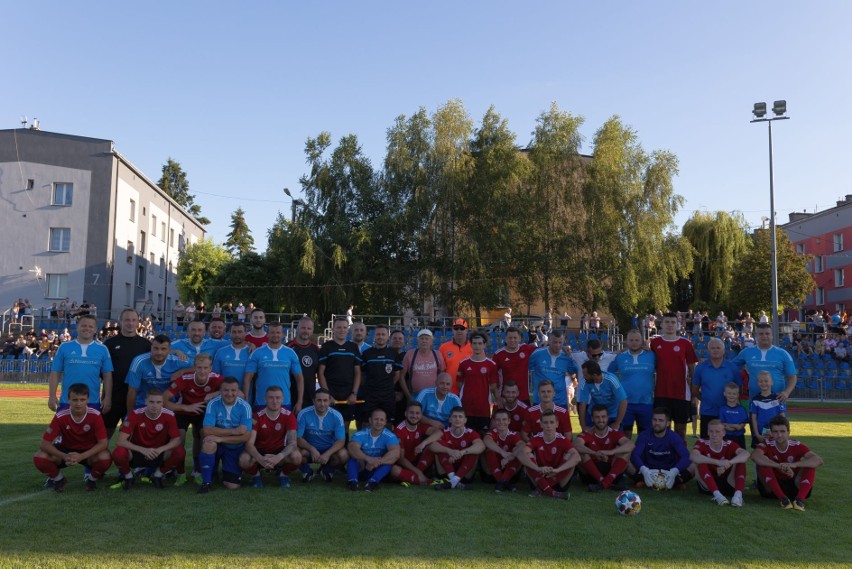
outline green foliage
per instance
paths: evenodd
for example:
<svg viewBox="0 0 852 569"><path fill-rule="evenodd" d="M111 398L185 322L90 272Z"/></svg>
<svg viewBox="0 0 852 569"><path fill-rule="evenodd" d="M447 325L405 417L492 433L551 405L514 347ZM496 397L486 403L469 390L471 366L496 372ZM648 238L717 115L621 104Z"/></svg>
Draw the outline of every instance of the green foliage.
<svg viewBox="0 0 852 569"><path fill-rule="evenodd" d="M186 301L209 301L208 294L208 288L214 283L219 272L231 259L230 253L221 246L208 239L203 239L198 242L187 246L181 255L177 268L177 287L182 299Z"/></svg>
<svg viewBox="0 0 852 569"><path fill-rule="evenodd" d="M211 221L202 215L200 205L196 204L194 195L189 192L189 183L185 173L178 162L169 157L166 164L163 166L161 178L158 182L158 186L170 196L199 222L203 225L208 225Z"/></svg>
<svg viewBox="0 0 852 569"><path fill-rule="evenodd" d="M231 231L228 235L225 244L225 248L233 255L239 258L243 257L250 252L254 250L254 239L246 222L244 210L240 207L231 215Z"/></svg>

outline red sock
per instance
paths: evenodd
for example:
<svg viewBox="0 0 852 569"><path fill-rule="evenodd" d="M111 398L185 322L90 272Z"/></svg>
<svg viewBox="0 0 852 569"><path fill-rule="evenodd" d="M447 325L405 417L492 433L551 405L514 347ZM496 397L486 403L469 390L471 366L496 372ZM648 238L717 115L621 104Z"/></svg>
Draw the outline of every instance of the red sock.
<svg viewBox="0 0 852 569"><path fill-rule="evenodd" d="M581 467L583 471L595 480L599 482L603 479L603 476L599 470L594 460L590 459L589 461L581 462Z"/></svg>
<svg viewBox="0 0 852 569"><path fill-rule="evenodd" d="M622 458L617 457L613 459L611 467L609 473L609 475L613 476L613 480L623 473L626 469L628 465L628 461Z"/></svg>
<svg viewBox="0 0 852 569"><path fill-rule="evenodd" d="M281 471L284 475L289 475L293 472L299 468L299 466L288 462L283 462L280 467Z"/></svg>
<svg viewBox="0 0 852 569"><path fill-rule="evenodd" d="M33 462L36 468L41 472L45 474L50 478L54 478L58 476L60 472L58 465L49 459L41 457L34 457Z"/></svg>
<svg viewBox="0 0 852 569"><path fill-rule="evenodd" d="M487 449L485 456L485 461L489 471L497 481L502 481L501 457L496 453Z"/></svg>
<svg viewBox="0 0 852 569"><path fill-rule="evenodd" d="M243 471L252 476L256 475L259 471L259 464L255 463Z"/></svg>
<svg viewBox="0 0 852 569"><path fill-rule="evenodd" d="M439 463L446 474L448 475L455 472L455 465L449 460L449 456L445 453L441 453L436 457Z"/></svg>
<svg viewBox="0 0 852 569"><path fill-rule="evenodd" d="M103 478L103 477L112 464L111 458L100 460L95 460L90 463L91 473L92 477L96 480Z"/></svg>
<svg viewBox="0 0 852 569"><path fill-rule="evenodd" d="M461 460L457 462L456 469L456 475L463 478L469 473L475 469L477 463L478 455L465 455Z"/></svg>
<svg viewBox="0 0 852 569"><path fill-rule="evenodd" d="M735 490L743 492L745 488L746 478L746 464L744 463L734 465L734 474Z"/></svg>
<svg viewBox="0 0 852 569"><path fill-rule="evenodd" d="M770 490L776 498L780 500L787 497L781 489L777 481L776 475L771 467L762 467L763 466L757 468L762 484Z"/></svg>
<svg viewBox="0 0 852 569"><path fill-rule="evenodd" d="M414 472L407 469L401 469L401 470L398 476L398 480L409 483L414 484L419 484L419 478Z"/></svg>
<svg viewBox="0 0 852 569"><path fill-rule="evenodd" d="M119 472L122 476L126 476L130 471L130 460L131 458L129 449L122 447L116 447L113 452L113 460L118 468Z"/></svg>
<svg viewBox="0 0 852 569"><path fill-rule="evenodd" d="M165 458L163 463L159 469L160 472L164 474L174 469L183 464L186 454L185 449L179 446L170 451L169 455Z"/></svg>
<svg viewBox="0 0 852 569"><path fill-rule="evenodd" d="M698 464L698 470L701 482L710 492L714 492L718 491L718 485L715 479L715 475L711 470L711 465L707 464Z"/></svg>
<svg viewBox="0 0 852 569"><path fill-rule="evenodd" d="M804 468L800 470L801 473L799 481L798 492L796 498L799 500L804 501L812 490L815 478L815 468Z"/></svg>
<svg viewBox="0 0 852 569"><path fill-rule="evenodd" d="M503 481L506 482L510 481L517 473L519 469L520 465L517 461L513 461L504 468L503 473Z"/></svg>
<svg viewBox="0 0 852 569"><path fill-rule="evenodd" d="M421 456L416 465L418 469L424 472L433 464L435 460L435 456L432 452L428 450L424 450Z"/></svg>

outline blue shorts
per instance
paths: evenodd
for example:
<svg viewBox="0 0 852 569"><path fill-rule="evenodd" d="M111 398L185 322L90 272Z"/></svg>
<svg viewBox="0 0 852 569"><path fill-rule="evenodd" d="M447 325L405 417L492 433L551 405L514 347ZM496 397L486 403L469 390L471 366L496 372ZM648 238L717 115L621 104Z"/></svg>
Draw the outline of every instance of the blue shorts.
<svg viewBox="0 0 852 569"><path fill-rule="evenodd" d="M628 403L625 415L622 423L622 427L628 427L632 430L634 423L637 425L637 431L641 432L651 428L651 421L653 408L653 404L648 404Z"/></svg>
<svg viewBox="0 0 852 569"><path fill-rule="evenodd" d="M221 461L222 467L222 477L223 481L237 484L240 482L241 470L239 463L239 459L246 445L239 445L235 447L222 444L217 445L216 458L217 462Z"/></svg>

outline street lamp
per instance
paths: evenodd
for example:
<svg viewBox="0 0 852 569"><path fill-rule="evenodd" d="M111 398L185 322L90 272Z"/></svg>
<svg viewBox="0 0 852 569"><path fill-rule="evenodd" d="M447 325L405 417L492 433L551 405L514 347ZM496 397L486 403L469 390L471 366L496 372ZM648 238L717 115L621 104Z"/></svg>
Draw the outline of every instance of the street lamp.
<svg viewBox="0 0 852 569"><path fill-rule="evenodd" d="M763 102L755 103L752 112L755 118L749 122L754 123L767 122L768 126L769 154L770 207L771 258L771 291L772 297L771 324L774 342L779 342L779 318L778 309L779 305L778 292L777 257L776 227L774 197L773 155L772 134L772 122L776 120L784 120L789 119L786 115L786 100L778 100L773 103L772 111L775 116L767 117L767 104Z"/></svg>
<svg viewBox="0 0 852 569"><path fill-rule="evenodd" d="M299 199L294 199L289 189L285 187L283 191L291 200L291 223L294 223L295 221L296 210L297 206L302 207L307 205L303 200Z"/></svg>

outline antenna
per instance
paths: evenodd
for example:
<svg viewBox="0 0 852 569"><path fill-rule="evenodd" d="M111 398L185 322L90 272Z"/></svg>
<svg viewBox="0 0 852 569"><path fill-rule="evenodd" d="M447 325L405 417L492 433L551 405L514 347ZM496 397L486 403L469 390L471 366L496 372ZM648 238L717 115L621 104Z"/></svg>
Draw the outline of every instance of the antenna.
<svg viewBox="0 0 852 569"><path fill-rule="evenodd" d="M22 128L26 128L28 121L27 117L24 115L23 114L20 118L20 123L21 121Z"/></svg>
<svg viewBox="0 0 852 569"><path fill-rule="evenodd" d="M40 125L39 120L38 118L34 118L31 126L30 127L31 130L35 130L36 131L40 130Z"/></svg>

